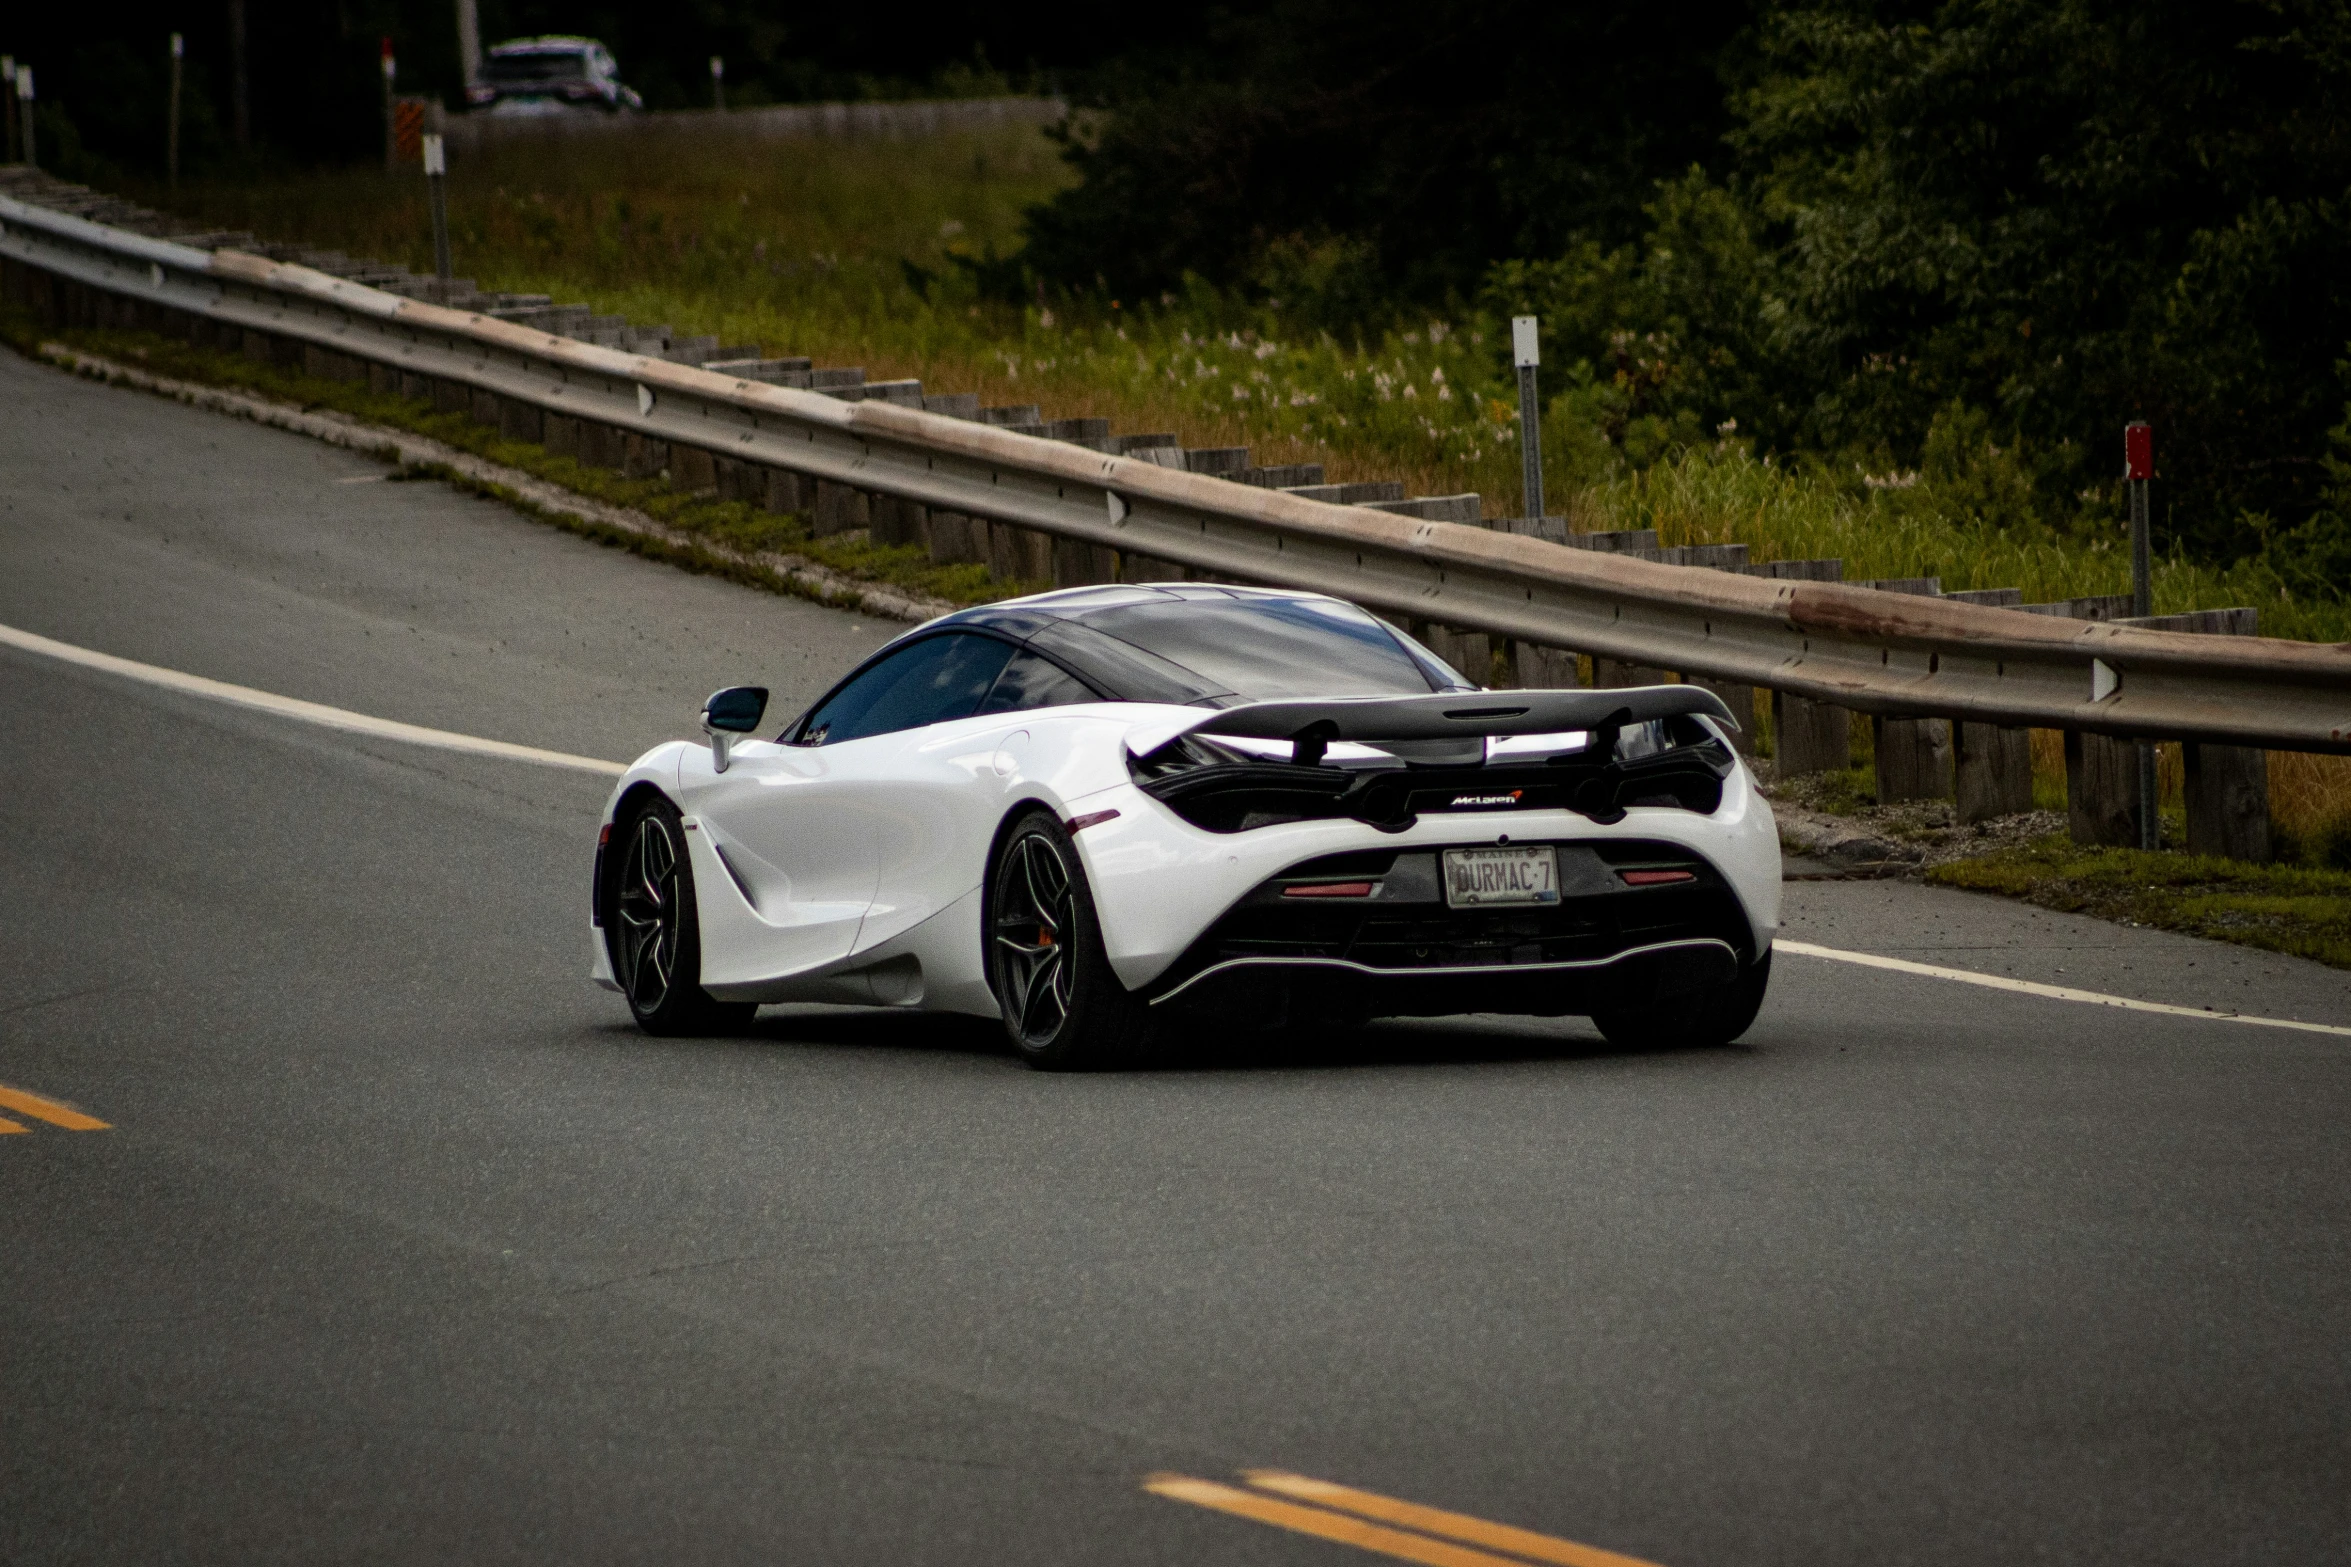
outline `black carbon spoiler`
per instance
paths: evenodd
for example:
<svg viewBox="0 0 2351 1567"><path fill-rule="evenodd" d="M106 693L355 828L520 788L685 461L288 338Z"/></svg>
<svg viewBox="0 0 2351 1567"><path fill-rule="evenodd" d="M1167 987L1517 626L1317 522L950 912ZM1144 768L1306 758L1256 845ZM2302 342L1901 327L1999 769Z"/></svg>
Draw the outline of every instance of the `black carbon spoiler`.
<svg viewBox="0 0 2351 1567"><path fill-rule="evenodd" d="M1626 726L1684 714L1704 715L1739 728L1728 707L1711 690L1693 685L1665 685L1607 690L1539 690L1436 694L1412 697L1297 699L1255 703L1215 711L1181 731L1259 739L1291 739L1318 729L1325 741L1411 740L1562 733Z"/></svg>
<svg viewBox="0 0 2351 1567"><path fill-rule="evenodd" d="M1724 781L1737 766L1733 750L1717 736L1619 757L1623 730L1658 720L1694 715L1736 727L1728 708L1713 692L1693 685L1669 685L1623 689L1467 692L1391 698L1298 699L1257 703L1142 725L1127 737L1142 786L1188 819L1216 831L1246 830L1253 823L1345 814L1392 832L1431 810L1567 808L1604 823L1623 819L1627 805L1670 804L1711 814L1719 805ZM1351 740L1402 749L1413 742L1473 741L1468 760L1428 756L1372 770L1325 767L1330 745ZM1288 742L1288 760L1189 760L1169 749L1186 734ZM1541 759L1489 760L1474 745L1486 737L1587 733L1592 743L1574 752Z"/></svg>

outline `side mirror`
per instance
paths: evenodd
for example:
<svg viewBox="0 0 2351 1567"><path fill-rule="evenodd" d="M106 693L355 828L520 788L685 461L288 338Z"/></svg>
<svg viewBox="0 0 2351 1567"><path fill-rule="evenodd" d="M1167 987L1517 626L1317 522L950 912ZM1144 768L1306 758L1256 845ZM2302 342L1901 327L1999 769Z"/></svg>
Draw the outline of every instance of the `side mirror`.
<svg viewBox="0 0 2351 1567"><path fill-rule="evenodd" d="M711 738L714 771L722 773L730 766L732 745L735 736L756 730L764 713L769 695L767 688L748 686L722 688L707 699L701 714L701 727Z"/></svg>

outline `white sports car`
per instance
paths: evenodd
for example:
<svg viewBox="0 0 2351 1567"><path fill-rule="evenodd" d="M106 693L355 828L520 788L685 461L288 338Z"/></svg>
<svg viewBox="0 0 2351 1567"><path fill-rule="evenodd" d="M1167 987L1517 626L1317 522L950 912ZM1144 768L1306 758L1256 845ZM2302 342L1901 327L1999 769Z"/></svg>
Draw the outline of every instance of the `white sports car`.
<svg viewBox="0 0 2351 1567"><path fill-rule="evenodd" d="M594 972L653 1033L705 1032L743 1023L760 1003L809 1001L920 1008L1000 1018L1021 1056L1042 1068L1114 1064L1185 1021L1226 1029L1468 1012L1588 1016L1614 1042L1727 1042L1747 1029L1763 999L1778 916L1780 857L1771 813L1724 735L1730 712L1702 687L1485 692L1403 633L1349 603L1309 593L1181 583L1072 589L961 611L912 630L874 654L771 740L754 740L767 692L741 686L715 693L702 715L710 743L660 745L631 766L608 802L593 873Z"/></svg>

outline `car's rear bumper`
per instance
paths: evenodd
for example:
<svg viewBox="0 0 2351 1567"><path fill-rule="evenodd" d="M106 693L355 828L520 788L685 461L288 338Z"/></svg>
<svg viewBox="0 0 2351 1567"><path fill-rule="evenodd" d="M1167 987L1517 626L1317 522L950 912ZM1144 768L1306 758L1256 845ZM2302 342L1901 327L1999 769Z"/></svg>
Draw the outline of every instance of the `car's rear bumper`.
<svg viewBox="0 0 2351 1567"><path fill-rule="evenodd" d="M1338 958L1240 957L1213 962L1152 999L1154 1007L1208 1011L1240 1023L1279 1023L1389 1016L1444 1016L1477 1013L1551 1016L1578 1015L1652 1003L1686 989L1722 984L1736 976L1742 958L1730 942L1712 937L1690 937L1636 947L1602 957L1581 960L1388 969Z"/></svg>

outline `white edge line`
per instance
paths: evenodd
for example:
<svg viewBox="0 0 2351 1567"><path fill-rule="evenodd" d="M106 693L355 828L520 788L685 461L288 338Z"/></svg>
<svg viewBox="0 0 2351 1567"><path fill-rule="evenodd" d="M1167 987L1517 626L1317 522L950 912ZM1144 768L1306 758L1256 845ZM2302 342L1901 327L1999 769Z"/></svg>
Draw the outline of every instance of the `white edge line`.
<svg viewBox="0 0 2351 1567"><path fill-rule="evenodd" d="M467 735L375 717L159 667L75 646L0 624L0 644L186 694L237 705L331 729L441 749L613 776L625 774L626 764Z"/></svg>
<svg viewBox="0 0 2351 1567"><path fill-rule="evenodd" d="M627 772L625 764L403 723L270 693L117 657L0 624L0 644L177 691L341 731L453 751L613 776ZM2351 1026L2276 1019L2147 1001L1781 939L1774 948L1793 954L1968 984L2048 999L2204 1020L2351 1037Z"/></svg>
<svg viewBox="0 0 2351 1567"><path fill-rule="evenodd" d="M2351 1027L2263 1017L2147 1001L1887 957L1784 940L1774 942L1775 950L1833 961L1958 982L2049 999L2211 1021L2351 1037Z"/></svg>

